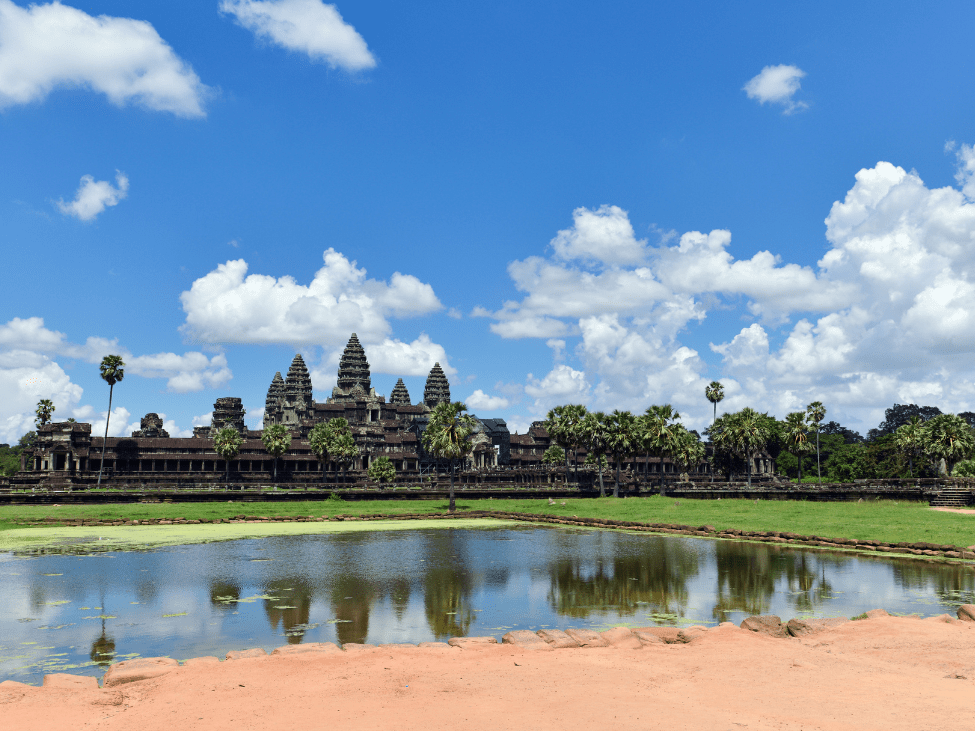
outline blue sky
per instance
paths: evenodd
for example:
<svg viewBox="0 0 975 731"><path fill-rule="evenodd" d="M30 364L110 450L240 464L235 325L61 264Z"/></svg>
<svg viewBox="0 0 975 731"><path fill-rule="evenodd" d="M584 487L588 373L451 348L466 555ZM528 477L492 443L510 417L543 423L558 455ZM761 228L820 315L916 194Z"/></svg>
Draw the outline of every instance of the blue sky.
<svg viewBox="0 0 975 731"><path fill-rule="evenodd" d="M76 417L103 429L108 397L96 365L106 353L121 353L129 366L114 403L111 433L128 433L147 411L161 412L174 436L205 422L217 396L240 396L257 428L270 379L300 351L309 363L319 401L332 390L338 355L353 330L365 345L377 390L387 396L402 375L415 402L434 360L445 366L455 397L483 416L502 416L520 432L559 402L641 411L652 403L673 403L691 427L705 427L711 411L703 387L715 378L726 385L728 411L748 405L781 417L819 398L831 418L865 433L892 403L930 404L952 411L975 410L975 152L975 78L971 74L969 30L975 18L971 3L819 3L802 8L778 3L404 3L308 0L39 4L0 1L0 234L7 260L0 297L0 441L14 441L30 427L38 398L53 398L59 418Z"/></svg>

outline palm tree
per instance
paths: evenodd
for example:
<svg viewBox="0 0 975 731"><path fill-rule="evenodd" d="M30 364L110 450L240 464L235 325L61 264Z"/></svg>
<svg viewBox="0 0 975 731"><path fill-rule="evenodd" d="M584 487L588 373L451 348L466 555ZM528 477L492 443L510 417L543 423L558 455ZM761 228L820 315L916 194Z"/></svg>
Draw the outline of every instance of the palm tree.
<svg viewBox="0 0 975 731"><path fill-rule="evenodd" d="M311 450L317 457L322 465L322 481L325 482L325 473L329 455L329 450L331 439L331 432L328 426L328 422L320 422L314 426L309 434L308 439Z"/></svg>
<svg viewBox="0 0 975 731"><path fill-rule="evenodd" d="M646 409L644 416L645 431L644 435L647 452L659 458L660 470L660 495L664 494L665 488L664 457L671 456L676 443L675 438L677 432L674 428L676 420L680 418L680 414L669 404L664 405L652 405Z"/></svg>
<svg viewBox="0 0 975 731"><path fill-rule="evenodd" d="M919 416L913 415L907 424L904 424L896 430L894 437L895 443L899 449L908 455L910 475L913 479L913 457L922 454L924 450L924 423Z"/></svg>
<svg viewBox="0 0 975 731"><path fill-rule="evenodd" d="M336 431L331 442L330 449L331 453L337 464L343 468L343 483L347 482L347 474L349 465L359 456L359 450L354 438L349 429L341 431Z"/></svg>
<svg viewBox="0 0 975 731"><path fill-rule="evenodd" d="M229 482L229 469L231 461L239 455L241 446L243 441L239 432L235 429L231 427L224 427L218 431L214 437L214 450L225 460L226 468L226 481Z"/></svg>
<svg viewBox="0 0 975 731"><path fill-rule="evenodd" d="M825 417L826 409L822 402L818 401L814 401L807 406L806 411L808 421L815 426L816 436L817 470L819 484L822 485L820 453L819 428L820 424Z"/></svg>
<svg viewBox="0 0 975 731"><path fill-rule="evenodd" d="M569 449L573 450L573 461L575 462L575 451L580 443L578 426L587 413L586 407L582 405L569 404L556 407L548 412L545 423L545 427L553 439L564 451L564 461L568 472L569 463L568 456Z"/></svg>
<svg viewBox="0 0 975 731"><path fill-rule="evenodd" d="M712 426L717 419L716 414L717 404L724 399L724 391L723 386L719 381L715 380L708 385L705 390L706 398L713 404L713 417ZM710 480L713 484L713 466L710 470Z"/></svg>
<svg viewBox="0 0 975 731"><path fill-rule="evenodd" d="M40 399L37 405L35 413L36 414L35 425L40 426L49 423L52 419L55 407L52 401L48 399Z"/></svg>
<svg viewBox="0 0 975 731"><path fill-rule="evenodd" d="M621 462L623 458L633 453L638 439L637 424L635 417L628 411L614 410L607 418L608 431L607 440L608 451L613 455L616 465L616 472L613 497L619 498Z"/></svg>
<svg viewBox="0 0 975 731"><path fill-rule="evenodd" d="M600 497L605 497L605 491L602 473L603 467L603 462L602 458L608 450L608 429L607 416L602 412L588 412L578 427L581 440L589 453L593 455L593 458L598 466Z"/></svg>
<svg viewBox="0 0 975 731"><path fill-rule="evenodd" d="M688 430L681 424L674 424L674 445L672 453L672 459L676 466L680 467L682 472L688 473L701 462L705 455L705 447L696 434Z"/></svg>
<svg viewBox="0 0 975 731"><path fill-rule="evenodd" d="M261 438L266 451L272 456L274 464L273 480L276 482L277 476L277 464L278 458L288 451L291 444L292 436L289 430L283 425L278 424L264 428Z"/></svg>
<svg viewBox="0 0 975 731"><path fill-rule="evenodd" d="M965 420L955 414L940 414L925 422L923 427L924 433L924 448L927 455L936 460L944 459L947 473L951 475L954 464L971 456L975 451L975 433Z"/></svg>
<svg viewBox="0 0 975 731"><path fill-rule="evenodd" d="M752 463L757 454L775 437L771 425L775 421L751 408L746 407L740 411L722 418L725 422L713 437L715 444L741 457L747 462L747 486L751 487Z"/></svg>
<svg viewBox="0 0 975 731"><path fill-rule="evenodd" d="M472 437L476 424L474 418L465 413L468 407L462 402L441 402L434 408L422 438L424 449L435 456L449 461L450 473L449 512L455 512L454 470L456 462L467 457L473 449Z"/></svg>
<svg viewBox="0 0 975 731"><path fill-rule="evenodd" d="M786 442L786 449L797 457L798 465L798 481L801 485L802 477L801 469L802 463L802 455L809 450L808 440L806 435L808 430L805 412L792 412L787 415L783 427L783 435Z"/></svg>
<svg viewBox="0 0 975 731"><path fill-rule="evenodd" d="M124 363L120 355L107 355L102 360L100 366L100 377L110 385L110 395L108 412L106 416L106 424L101 457L98 480L97 484L100 486L103 472L105 453L112 403L114 385L124 379Z"/></svg>

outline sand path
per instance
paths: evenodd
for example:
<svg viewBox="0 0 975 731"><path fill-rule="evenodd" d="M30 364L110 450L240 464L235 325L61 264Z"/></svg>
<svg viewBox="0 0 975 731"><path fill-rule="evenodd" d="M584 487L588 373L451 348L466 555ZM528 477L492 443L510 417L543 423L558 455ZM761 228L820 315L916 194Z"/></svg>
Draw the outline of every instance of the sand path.
<svg viewBox="0 0 975 731"><path fill-rule="evenodd" d="M975 624L887 617L853 622L805 639L774 639L728 626L713 629L687 645L650 645L640 650L584 649L529 651L505 644L472 649L401 648L254 658L178 668L161 677L106 689L77 691L0 684L0 716L4 728L60 731L79 729L158 731L267 729L420 730L590 729L799 730L975 730Z"/></svg>

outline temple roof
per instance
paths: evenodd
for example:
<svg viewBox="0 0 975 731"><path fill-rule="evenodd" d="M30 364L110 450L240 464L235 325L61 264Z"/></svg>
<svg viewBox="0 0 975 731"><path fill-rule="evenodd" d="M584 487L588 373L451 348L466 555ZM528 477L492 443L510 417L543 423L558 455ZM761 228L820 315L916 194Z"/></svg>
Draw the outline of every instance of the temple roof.
<svg viewBox="0 0 975 731"><path fill-rule="evenodd" d="M390 403L400 405L411 405L409 394L402 378L399 378L390 396Z"/></svg>
<svg viewBox="0 0 975 731"><path fill-rule="evenodd" d="M298 395L307 396L310 400L312 392L312 385L308 370L300 354L296 354L293 360L284 383L284 391L287 393L293 393Z"/></svg>
<svg viewBox="0 0 975 731"><path fill-rule="evenodd" d="M344 393L350 393L356 385L360 386L364 394L369 394L371 390L371 381L369 364L364 351L355 333L353 333L350 338L341 357L339 366L337 386L338 390Z"/></svg>
<svg viewBox="0 0 975 731"><path fill-rule="evenodd" d="M268 390L266 400L266 411L271 411L283 396L285 383L280 372L276 372Z"/></svg>
<svg viewBox="0 0 975 731"><path fill-rule="evenodd" d="M426 381L424 393L424 403L432 409L439 403L444 402L450 403L450 395L449 384L445 375L438 361L431 370Z"/></svg>

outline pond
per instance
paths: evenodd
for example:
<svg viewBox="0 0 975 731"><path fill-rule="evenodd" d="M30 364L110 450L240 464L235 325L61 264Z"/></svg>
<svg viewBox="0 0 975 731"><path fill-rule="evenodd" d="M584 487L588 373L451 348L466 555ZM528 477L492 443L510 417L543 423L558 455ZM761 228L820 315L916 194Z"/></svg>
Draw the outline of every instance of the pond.
<svg viewBox="0 0 975 731"><path fill-rule="evenodd" d="M0 678L37 683L49 672L101 675L110 662L138 656L222 656L229 650L307 642L421 642L467 635L501 635L512 629L712 624L770 612L786 619L798 616L852 616L879 606L893 613L936 615L975 601L975 576L969 567L759 544L593 530L515 526L473 529L447 528L280 536L143 550L35 555L0 553L0 589L3 597L0 621Z"/></svg>

